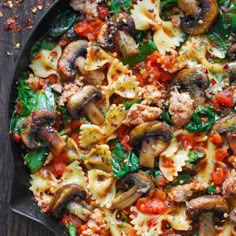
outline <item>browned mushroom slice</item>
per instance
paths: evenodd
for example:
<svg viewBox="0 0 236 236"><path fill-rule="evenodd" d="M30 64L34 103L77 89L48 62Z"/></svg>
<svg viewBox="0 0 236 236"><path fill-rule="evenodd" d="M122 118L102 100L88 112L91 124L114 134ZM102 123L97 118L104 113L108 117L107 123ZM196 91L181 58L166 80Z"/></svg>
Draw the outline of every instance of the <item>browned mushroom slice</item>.
<svg viewBox="0 0 236 236"><path fill-rule="evenodd" d="M190 5L192 4L185 4L187 0L179 0L178 3L179 7L187 14L181 20L181 24L180 26L183 31L189 34L195 35L202 34L208 31L209 29L215 21L218 15L218 8L217 1L215 0L200 0L199 6L196 4ZM189 8L192 7L192 9ZM194 1L189 1L192 2Z"/></svg>
<svg viewBox="0 0 236 236"><path fill-rule="evenodd" d="M58 62L58 68L61 75L64 80L74 80L76 76L76 74L75 67L74 69L76 59L80 56L84 56L86 55L88 42L85 40L78 40L72 42L66 46L61 57Z"/></svg>
<svg viewBox="0 0 236 236"><path fill-rule="evenodd" d="M193 199L188 202L187 207L188 207L187 211L190 215L191 217L195 215L199 214L199 236L204 236L206 235L213 236L215 235L215 231L213 217L215 213L222 213L228 212L228 206L226 201L222 196L218 195L206 195L204 196L198 197Z"/></svg>
<svg viewBox="0 0 236 236"><path fill-rule="evenodd" d="M130 143L134 148L135 151L139 153L140 164L144 166L149 168L153 168L154 167L154 163L155 157L159 156L159 154L165 150L171 140L172 134L170 127L168 125L158 121L154 121L150 122L146 122L137 126L131 131L130 136Z"/></svg>
<svg viewBox="0 0 236 236"><path fill-rule="evenodd" d="M133 203L141 196L154 186L152 179L150 176L141 171L137 172L139 173L131 173L122 178L118 180L116 186L117 190L120 190L125 191L112 200L112 207L118 209L123 209L129 206Z"/></svg>
<svg viewBox="0 0 236 236"><path fill-rule="evenodd" d="M54 195L52 201L51 199L50 205L48 211L52 213L53 216L59 219L61 218L64 210L69 202L76 198L76 199L85 200L86 196L86 192L79 187L78 185L74 184L67 184L59 189Z"/></svg>
<svg viewBox="0 0 236 236"><path fill-rule="evenodd" d="M49 110L43 109L38 109L33 112L22 122L20 126L21 132L21 137L23 142L28 148L33 149L37 148L39 145L38 141L41 140L47 143L50 151L55 155L59 155L64 148L65 144L64 140L60 137L56 130L50 126L53 122L55 122L57 116L56 113Z"/></svg>
<svg viewBox="0 0 236 236"><path fill-rule="evenodd" d="M235 138L236 130L236 114L231 114L233 115L229 115L218 120L213 126L211 130L211 135L212 135L217 132L218 133L224 136L227 140L230 147L234 154L236 154L236 136Z"/></svg>
<svg viewBox="0 0 236 236"><path fill-rule="evenodd" d="M101 92L95 86L91 85L86 85L80 90L69 98L67 105L67 109L72 118L77 119L80 115L80 113L83 109L83 111L91 122L97 125L101 125L102 124L104 120L104 116L97 106L92 101L99 100L103 97L102 96Z"/></svg>
<svg viewBox="0 0 236 236"><path fill-rule="evenodd" d="M206 73L200 68L187 68L189 69L184 69L178 72L175 77L173 83L173 85L180 86L180 88L184 91L188 91L193 98L195 107L196 107L203 104L205 100L205 97L204 90L207 89L210 83L209 79Z"/></svg>

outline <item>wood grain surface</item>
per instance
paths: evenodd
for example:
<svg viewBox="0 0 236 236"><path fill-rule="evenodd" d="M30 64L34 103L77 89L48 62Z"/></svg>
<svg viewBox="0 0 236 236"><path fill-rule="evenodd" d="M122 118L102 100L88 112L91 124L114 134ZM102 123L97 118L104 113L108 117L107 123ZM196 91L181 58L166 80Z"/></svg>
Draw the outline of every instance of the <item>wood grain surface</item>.
<svg viewBox="0 0 236 236"><path fill-rule="evenodd" d="M10 194L10 190L13 171L13 164L9 156L9 146L7 142L8 130L6 119L7 119L8 115L7 99L10 88L10 79L12 76L14 65L21 50L13 46L19 43L21 48L22 47L31 31L24 28L21 32L10 33L4 30L4 24L10 16L18 16L17 20L19 24L25 26L24 20L28 18L32 19L34 26L41 16L47 9L49 4L50 4L54 1L52 0L12 0L12 3L22 2L22 7L16 7L8 8L4 5L5 0L1 0L0 3L0 236L48 236L52 234L40 225L24 217L11 212L8 205L8 201ZM42 9L36 9L37 11L33 13L35 6L41 2L42 4Z"/></svg>

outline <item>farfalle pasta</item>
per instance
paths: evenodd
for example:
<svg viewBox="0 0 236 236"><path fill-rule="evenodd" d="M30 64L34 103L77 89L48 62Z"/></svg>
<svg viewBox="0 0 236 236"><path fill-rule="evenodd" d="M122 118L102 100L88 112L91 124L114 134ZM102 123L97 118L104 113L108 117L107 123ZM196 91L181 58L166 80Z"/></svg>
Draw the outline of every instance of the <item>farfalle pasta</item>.
<svg viewBox="0 0 236 236"><path fill-rule="evenodd" d="M70 0L67 9L61 9L56 19L50 23L44 35L36 41L31 50L29 68L19 79L16 106L11 121L11 136L21 145L24 162L31 172L29 178L30 190L41 211L56 218L59 223L65 224L65 231L71 236L79 235L118 236L142 235L146 236L197 235L202 236L209 235L224 236L235 235L236 157L235 139L236 135L236 117L235 110L236 100L235 73L235 3L231 1L139 0L78 1Z"/></svg>

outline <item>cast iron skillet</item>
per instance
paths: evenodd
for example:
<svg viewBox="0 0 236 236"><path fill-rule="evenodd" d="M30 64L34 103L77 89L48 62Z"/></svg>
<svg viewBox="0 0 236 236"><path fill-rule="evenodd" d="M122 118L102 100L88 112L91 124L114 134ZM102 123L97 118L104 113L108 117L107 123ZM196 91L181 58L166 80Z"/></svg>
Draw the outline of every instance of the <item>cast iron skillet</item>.
<svg viewBox="0 0 236 236"><path fill-rule="evenodd" d="M29 218L42 224L54 234L58 236L65 235L64 227L50 215L41 213L39 208L33 200L32 193L29 189L29 177L30 173L28 169L24 166L23 161L22 154L20 149L13 141L9 139L10 144L11 148L10 155L14 164L14 174L12 182L12 187L11 194L9 202L12 211ZM8 110L9 112L8 117L8 121L10 121L13 110L14 110L17 93L16 89L17 87L17 81L20 76L23 72L28 70L29 60L30 56L29 55L30 49L34 42L44 33L48 30L49 23L59 12L68 8L68 0L56 0L42 17L28 38L25 45L21 51L20 55L16 64L13 77L11 83L11 89L8 100Z"/></svg>

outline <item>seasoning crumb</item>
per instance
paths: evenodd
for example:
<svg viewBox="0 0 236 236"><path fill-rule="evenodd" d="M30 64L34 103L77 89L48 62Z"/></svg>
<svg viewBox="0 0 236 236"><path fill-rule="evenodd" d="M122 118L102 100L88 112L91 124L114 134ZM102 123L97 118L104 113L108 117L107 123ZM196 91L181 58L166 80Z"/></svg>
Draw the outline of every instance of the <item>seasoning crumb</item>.
<svg viewBox="0 0 236 236"><path fill-rule="evenodd" d="M34 15L36 13L38 9L36 8L38 7L32 7L31 10L33 13Z"/></svg>
<svg viewBox="0 0 236 236"><path fill-rule="evenodd" d="M12 56L14 54L12 52L8 51L4 54L7 56Z"/></svg>
<svg viewBox="0 0 236 236"><path fill-rule="evenodd" d="M21 32L22 30L22 26L18 24L17 19L18 21L18 17L17 15L15 16L9 17L4 24L4 30L10 32L10 33L15 32Z"/></svg>
<svg viewBox="0 0 236 236"><path fill-rule="evenodd" d="M0 11L0 17L3 17L3 13L4 12Z"/></svg>
<svg viewBox="0 0 236 236"><path fill-rule="evenodd" d="M16 42L14 42L14 48L15 48L19 49L21 46L21 44Z"/></svg>

